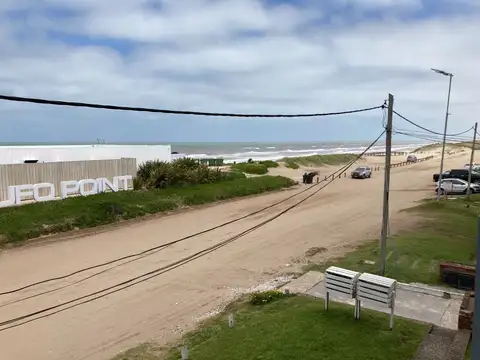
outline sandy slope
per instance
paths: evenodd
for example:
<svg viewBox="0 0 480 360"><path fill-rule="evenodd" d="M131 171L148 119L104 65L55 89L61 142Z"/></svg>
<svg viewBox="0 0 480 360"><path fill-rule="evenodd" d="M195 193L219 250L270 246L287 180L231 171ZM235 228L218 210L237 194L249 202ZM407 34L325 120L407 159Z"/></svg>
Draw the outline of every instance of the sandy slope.
<svg viewBox="0 0 480 360"><path fill-rule="evenodd" d="M137 344L154 338L162 343L176 338L179 329L191 326L195 318L213 310L230 299L238 292L292 270L284 265L301 261L305 251L315 246L328 248L324 256L337 254L366 237L378 236L381 223L383 172L378 172L369 180L341 179L277 220L214 252L146 282L106 297L24 325L0 332L0 344L2 359L35 360L60 360L107 359L119 352ZM41 246L5 251L0 254L0 291L68 272L176 239L246 214L286 197L292 191L287 191L195 210L162 218L139 223L105 233ZM72 286L21 302L15 300L66 285L94 273L90 271L64 280L42 285L11 295L0 297L0 321L18 316L82 296L175 261L221 241L256 224L295 203L306 194L250 218L170 247ZM392 175L391 212L394 229L403 223L405 215L397 212L433 192L431 174L438 169L438 159L428 162L394 169ZM462 166L469 156L463 154L450 157L446 166Z"/></svg>

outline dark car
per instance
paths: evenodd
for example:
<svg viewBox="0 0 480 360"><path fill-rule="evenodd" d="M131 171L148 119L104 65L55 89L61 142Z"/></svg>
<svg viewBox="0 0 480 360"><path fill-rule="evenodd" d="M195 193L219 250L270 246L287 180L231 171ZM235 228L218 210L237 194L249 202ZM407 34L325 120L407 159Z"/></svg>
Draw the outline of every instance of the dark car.
<svg viewBox="0 0 480 360"><path fill-rule="evenodd" d="M467 181L468 181L469 174L469 170L467 169L454 169L447 171L442 174L442 179L447 179L452 178L461 179ZM471 181L474 182L480 182L480 173L473 171L472 170L471 177ZM438 182L439 178L439 174L434 174L433 176L433 180L434 182Z"/></svg>
<svg viewBox="0 0 480 360"><path fill-rule="evenodd" d="M368 166L361 166L357 168L351 173L351 177L353 178L357 178L361 179L370 178L372 173L372 171L370 167Z"/></svg>

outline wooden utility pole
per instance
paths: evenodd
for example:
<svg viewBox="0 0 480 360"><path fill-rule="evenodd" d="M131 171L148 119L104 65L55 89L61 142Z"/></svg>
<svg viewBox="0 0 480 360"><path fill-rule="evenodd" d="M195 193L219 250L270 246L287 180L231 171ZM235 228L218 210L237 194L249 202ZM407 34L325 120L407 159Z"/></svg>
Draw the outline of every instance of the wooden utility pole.
<svg viewBox="0 0 480 360"><path fill-rule="evenodd" d="M478 123L476 121L474 128L474 134L473 138L471 154L469 168L468 183L467 194L467 198L468 198L470 194L471 178L472 168L474 160L474 156L476 143L477 127Z"/></svg>
<svg viewBox="0 0 480 360"><path fill-rule="evenodd" d="M394 98L392 94L389 94L388 101L388 114L386 130L385 170L384 179L383 211L380 248L380 275L385 276L386 249L389 224L389 191L390 183L391 161L392 134L393 114L393 110Z"/></svg>

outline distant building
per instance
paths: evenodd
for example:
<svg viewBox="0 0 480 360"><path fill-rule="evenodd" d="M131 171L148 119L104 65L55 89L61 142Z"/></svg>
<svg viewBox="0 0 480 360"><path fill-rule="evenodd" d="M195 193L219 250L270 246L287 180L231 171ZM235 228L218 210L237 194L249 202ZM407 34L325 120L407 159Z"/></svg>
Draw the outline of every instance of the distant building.
<svg viewBox="0 0 480 360"><path fill-rule="evenodd" d="M40 163L45 162L75 161L94 160L104 160L126 158L136 158L137 166L147 161L156 160L172 162L171 145L120 145L94 144L92 145L49 145L27 146L0 146L0 164Z"/></svg>

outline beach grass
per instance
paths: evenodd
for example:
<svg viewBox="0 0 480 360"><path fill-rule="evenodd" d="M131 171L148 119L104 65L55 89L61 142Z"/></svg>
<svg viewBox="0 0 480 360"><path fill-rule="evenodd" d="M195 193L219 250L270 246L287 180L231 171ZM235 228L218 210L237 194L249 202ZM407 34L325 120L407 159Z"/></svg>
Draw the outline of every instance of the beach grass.
<svg viewBox="0 0 480 360"><path fill-rule="evenodd" d="M441 141L437 143L422 146L412 151L414 152L426 152L430 151L441 150L442 145ZM447 143L446 144L447 147L452 148L472 148L472 143L471 141L469 142ZM476 141L475 145L475 149L480 149L480 141Z"/></svg>
<svg viewBox="0 0 480 360"><path fill-rule="evenodd" d="M275 168L279 167L279 165L276 161L270 160L263 160L265 161L260 161L257 163L264 165L268 168Z"/></svg>
<svg viewBox="0 0 480 360"><path fill-rule="evenodd" d="M300 167L297 163L294 162L289 160L290 159L285 159L285 167L296 170L297 169L301 168Z"/></svg>
<svg viewBox="0 0 480 360"><path fill-rule="evenodd" d="M287 188L292 186L296 183L291 179L279 176L261 176L250 178L240 178L209 184L202 184L180 187L170 187L162 189L126 191L105 193L83 197L73 197L59 201L41 202L6 208L0 208L0 247L7 244L16 245L33 238L78 229L90 228L148 215L170 211L183 207L211 203L217 201L241 197Z"/></svg>
<svg viewBox="0 0 480 360"><path fill-rule="evenodd" d="M413 215L418 217L418 223L412 230L402 232L392 237L387 244L387 270L388 276L403 282L417 282L436 285L441 283L439 272L439 264L444 261L450 261L474 265L475 261L477 226L477 217L480 210L480 197L472 195L471 200L461 199L440 201L430 200L424 202L420 205L409 210ZM362 245L342 258L330 260L324 263L307 265L307 270L323 270L332 265L362 272L378 273L379 264L379 241L375 240Z"/></svg>
<svg viewBox="0 0 480 360"><path fill-rule="evenodd" d="M244 163L240 163L234 164L231 166L232 170L238 171L249 174L262 175L266 174L268 173L268 169L267 165L260 163L250 162L246 162Z"/></svg>
<svg viewBox="0 0 480 360"><path fill-rule="evenodd" d="M337 360L381 360L385 359L410 360L428 330L428 325L397 318L393 331L388 328L388 315L364 309L361 321L356 321L353 316L352 307L342 304L332 303L329 311L325 311L323 300L300 296L290 296L281 298L265 305L252 305L246 302L232 305L228 311L234 312L235 326L231 329L228 325L228 315L225 313L207 320L200 328L186 335L181 343L188 345L190 359L201 360L221 359L238 360L252 359L265 360L289 360L293 359L312 360L322 359ZM180 358L180 353L177 347L157 357L151 350L144 357L142 348L138 347L118 356L113 360L134 360L138 359L161 360L176 360Z"/></svg>
<svg viewBox="0 0 480 360"><path fill-rule="evenodd" d="M291 168L291 164L295 164L301 166L316 166L335 165L339 165L347 163L357 158L357 155L353 154L332 154L328 155L315 155L303 157L290 157L280 160L285 163L287 167Z"/></svg>

